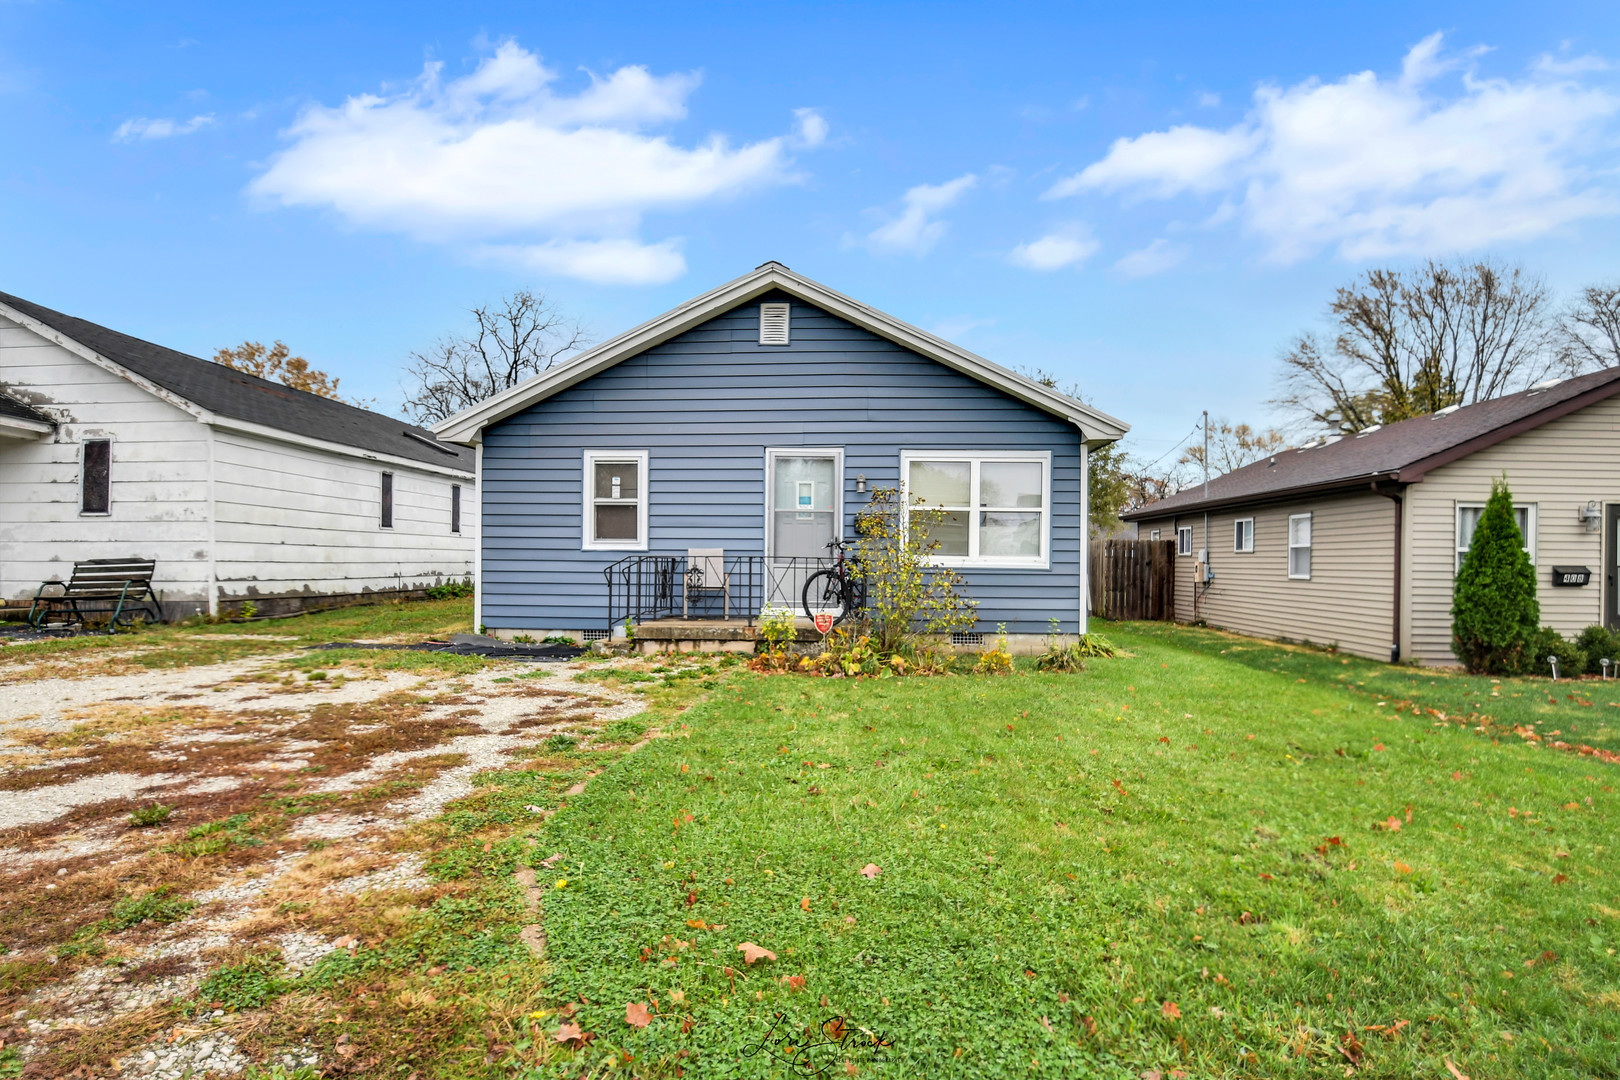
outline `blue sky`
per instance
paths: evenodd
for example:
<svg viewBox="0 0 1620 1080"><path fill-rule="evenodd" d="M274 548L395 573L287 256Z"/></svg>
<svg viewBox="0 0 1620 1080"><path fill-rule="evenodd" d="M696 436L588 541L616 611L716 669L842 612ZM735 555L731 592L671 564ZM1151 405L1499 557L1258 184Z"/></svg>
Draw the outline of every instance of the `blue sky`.
<svg viewBox="0 0 1620 1080"><path fill-rule="evenodd" d="M1367 266L1435 255L1488 254L1527 265L1560 292L1620 276L1620 19L1613 4L1164 5L754 4L656 5L98 5L0 0L0 288L200 355L247 338L280 338L357 393L394 405L406 353L465 323L465 309L519 287L540 287L602 339L771 258L1010 366L1041 366L1077 383L1094 403L1133 424L1132 449L1151 459L1186 434L1202 408L1234 420L1267 421L1279 347L1318 318L1333 288Z"/></svg>

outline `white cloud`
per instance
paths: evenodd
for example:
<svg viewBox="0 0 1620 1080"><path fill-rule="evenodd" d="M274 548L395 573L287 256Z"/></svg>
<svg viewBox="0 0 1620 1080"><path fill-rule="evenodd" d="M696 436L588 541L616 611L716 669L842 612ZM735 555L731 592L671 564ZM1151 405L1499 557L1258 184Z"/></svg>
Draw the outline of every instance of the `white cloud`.
<svg viewBox="0 0 1620 1080"><path fill-rule="evenodd" d="M1224 130L1188 125L1117 140L1103 158L1053 186L1046 195L1054 199L1091 191L1117 191L1140 199L1217 194L1275 259L1291 261L1328 247L1353 260L1474 250L1505 241L1531 238L1584 218L1620 212L1614 172L1602 163L1612 151L1620 98L1542 62L1519 80L1481 77L1466 64L1479 50L1460 57L1445 56L1437 33L1409 50L1396 80L1365 71L1328 83L1314 78L1287 88L1262 85L1245 120ZM1456 86L1436 87L1438 75L1463 67Z"/></svg>
<svg viewBox="0 0 1620 1080"><path fill-rule="evenodd" d="M1114 264L1114 269L1130 277L1144 277L1159 273L1177 265L1186 257L1187 249L1182 245L1173 244L1164 238L1158 238L1144 248L1126 254Z"/></svg>
<svg viewBox="0 0 1620 1080"><path fill-rule="evenodd" d="M923 184L911 188L901 197L901 213L868 234L865 242L875 250L923 254L932 248L946 232L947 224L934 217L952 205L978 182L976 175L970 173L938 185Z"/></svg>
<svg viewBox="0 0 1620 1080"><path fill-rule="evenodd" d="M1217 93L1206 91L1201 91L1197 96L1197 105L1202 108L1209 108L1218 107L1221 103L1221 96Z"/></svg>
<svg viewBox="0 0 1620 1080"><path fill-rule="evenodd" d="M115 141L131 141L139 139L160 139L190 134L215 122L213 114L194 116L184 121L174 119L137 117L123 122L116 130L113 137Z"/></svg>
<svg viewBox="0 0 1620 1080"><path fill-rule="evenodd" d="M1013 248L1008 257L1014 264L1038 271L1047 272L1082 263L1100 249L1100 244L1083 226L1073 225Z"/></svg>
<svg viewBox="0 0 1620 1080"><path fill-rule="evenodd" d="M475 255L513 259L536 269L601 282L641 283L670 280L685 270L676 241L643 242L637 235L645 213L679 209L794 180L789 145L814 146L826 138L826 122L810 109L797 112L796 133L734 147L721 135L687 148L645 129L686 117L686 100L699 83L697 74L654 75L641 65L621 68L571 95L553 92L557 75L535 55L511 41L501 43L470 74L446 81L440 63L428 63L420 77L398 93L356 95L337 106L312 105L285 132L290 143L249 186L250 194L277 205L332 210L353 224L455 245Z"/></svg>

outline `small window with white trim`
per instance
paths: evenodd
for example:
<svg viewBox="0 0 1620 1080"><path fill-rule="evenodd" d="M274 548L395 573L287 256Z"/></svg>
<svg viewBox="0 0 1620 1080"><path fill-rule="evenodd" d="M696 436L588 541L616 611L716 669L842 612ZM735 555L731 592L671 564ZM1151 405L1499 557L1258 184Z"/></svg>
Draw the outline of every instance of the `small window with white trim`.
<svg viewBox="0 0 1620 1080"><path fill-rule="evenodd" d="M1456 509L1456 553L1454 571L1460 570L1464 557L1471 546L1472 539L1484 511L1484 504L1470 504L1458 503ZM1513 509L1516 523L1520 530L1524 549L1532 565L1536 563L1536 544L1537 504L1515 504Z"/></svg>
<svg viewBox="0 0 1620 1080"><path fill-rule="evenodd" d="M1177 528L1177 556L1190 556L1193 552L1193 529L1190 525Z"/></svg>
<svg viewBox="0 0 1620 1080"><path fill-rule="evenodd" d="M1254 549L1254 518L1238 519L1234 522L1234 552L1241 553L1252 553Z"/></svg>
<svg viewBox="0 0 1620 1080"><path fill-rule="evenodd" d="M648 513L647 480L648 453L643 451L586 450L583 459L584 494L583 550L645 550L647 546L647 525Z"/></svg>
<svg viewBox="0 0 1620 1080"><path fill-rule="evenodd" d="M1312 513L1290 515L1288 522L1289 552L1288 575L1290 579L1309 580L1311 576L1311 558L1313 533Z"/></svg>
<svg viewBox="0 0 1620 1080"><path fill-rule="evenodd" d="M790 303L765 303L760 305L759 345L784 346L790 344L791 306Z"/></svg>
<svg viewBox="0 0 1620 1080"><path fill-rule="evenodd" d="M460 484L452 484L451 489L451 509L450 532L458 535L461 531L461 508L462 490Z"/></svg>
<svg viewBox="0 0 1620 1080"><path fill-rule="evenodd" d="M932 557L937 564L963 566L1048 567L1050 540L1050 453L1019 452L902 451L903 490L909 507L906 527L921 526L935 545Z"/></svg>
<svg viewBox="0 0 1620 1080"><path fill-rule="evenodd" d="M86 439L82 445L81 470L81 513L87 515L106 515L110 513L111 439Z"/></svg>
<svg viewBox="0 0 1620 1080"><path fill-rule="evenodd" d="M380 518L380 527L387 529L394 528L394 473L383 471L381 475L380 502L381 507Z"/></svg>
<svg viewBox="0 0 1620 1080"><path fill-rule="evenodd" d="M1161 540L1161 530L1157 529L1152 529L1149 534L1149 540L1156 542Z"/></svg>

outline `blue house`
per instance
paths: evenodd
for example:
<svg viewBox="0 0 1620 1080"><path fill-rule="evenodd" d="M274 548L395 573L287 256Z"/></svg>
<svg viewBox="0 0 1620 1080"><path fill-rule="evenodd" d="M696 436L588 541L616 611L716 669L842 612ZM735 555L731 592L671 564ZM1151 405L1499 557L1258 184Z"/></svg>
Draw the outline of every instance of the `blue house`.
<svg viewBox="0 0 1620 1080"><path fill-rule="evenodd" d="M1033 646L1056 618L1064 634L1084 633L1086 614L1087 452L1123 436L1126 424L771 262L437 425L439 438L476 447L481 504L475 621L500 636L565 634L592 640L623 632L627 618L642 636L677 624L688 641L748 641L752 622L765 606L799 608L804 579L831 559L827 541L854 535L854 517L876 488L900 487L910 499L945 509L944 521L930 529L940 563L957 568L978 605L978 634L1004 623L1015 645Z"/></svg>

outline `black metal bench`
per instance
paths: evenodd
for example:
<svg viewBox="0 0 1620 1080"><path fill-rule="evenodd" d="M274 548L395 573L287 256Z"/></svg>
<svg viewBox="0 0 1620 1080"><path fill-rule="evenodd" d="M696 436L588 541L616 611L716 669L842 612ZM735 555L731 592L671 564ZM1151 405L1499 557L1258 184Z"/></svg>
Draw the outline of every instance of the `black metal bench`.
<svg viewBox="0 0 1620 1080"><path fill-rule="evenodd" d="M128 559L95 559L75 563L70 581L51 580L41 584L32 603L29 616L29 624L38 629L54 614L62 614L64 622L86 624L86 615L109 614L107 625L110 630L119 625L132 626L137 615L147 622L160 621L161 607L152 586L156 560ZM61 589L59 594L47 595L49 589Z"/></svg>

